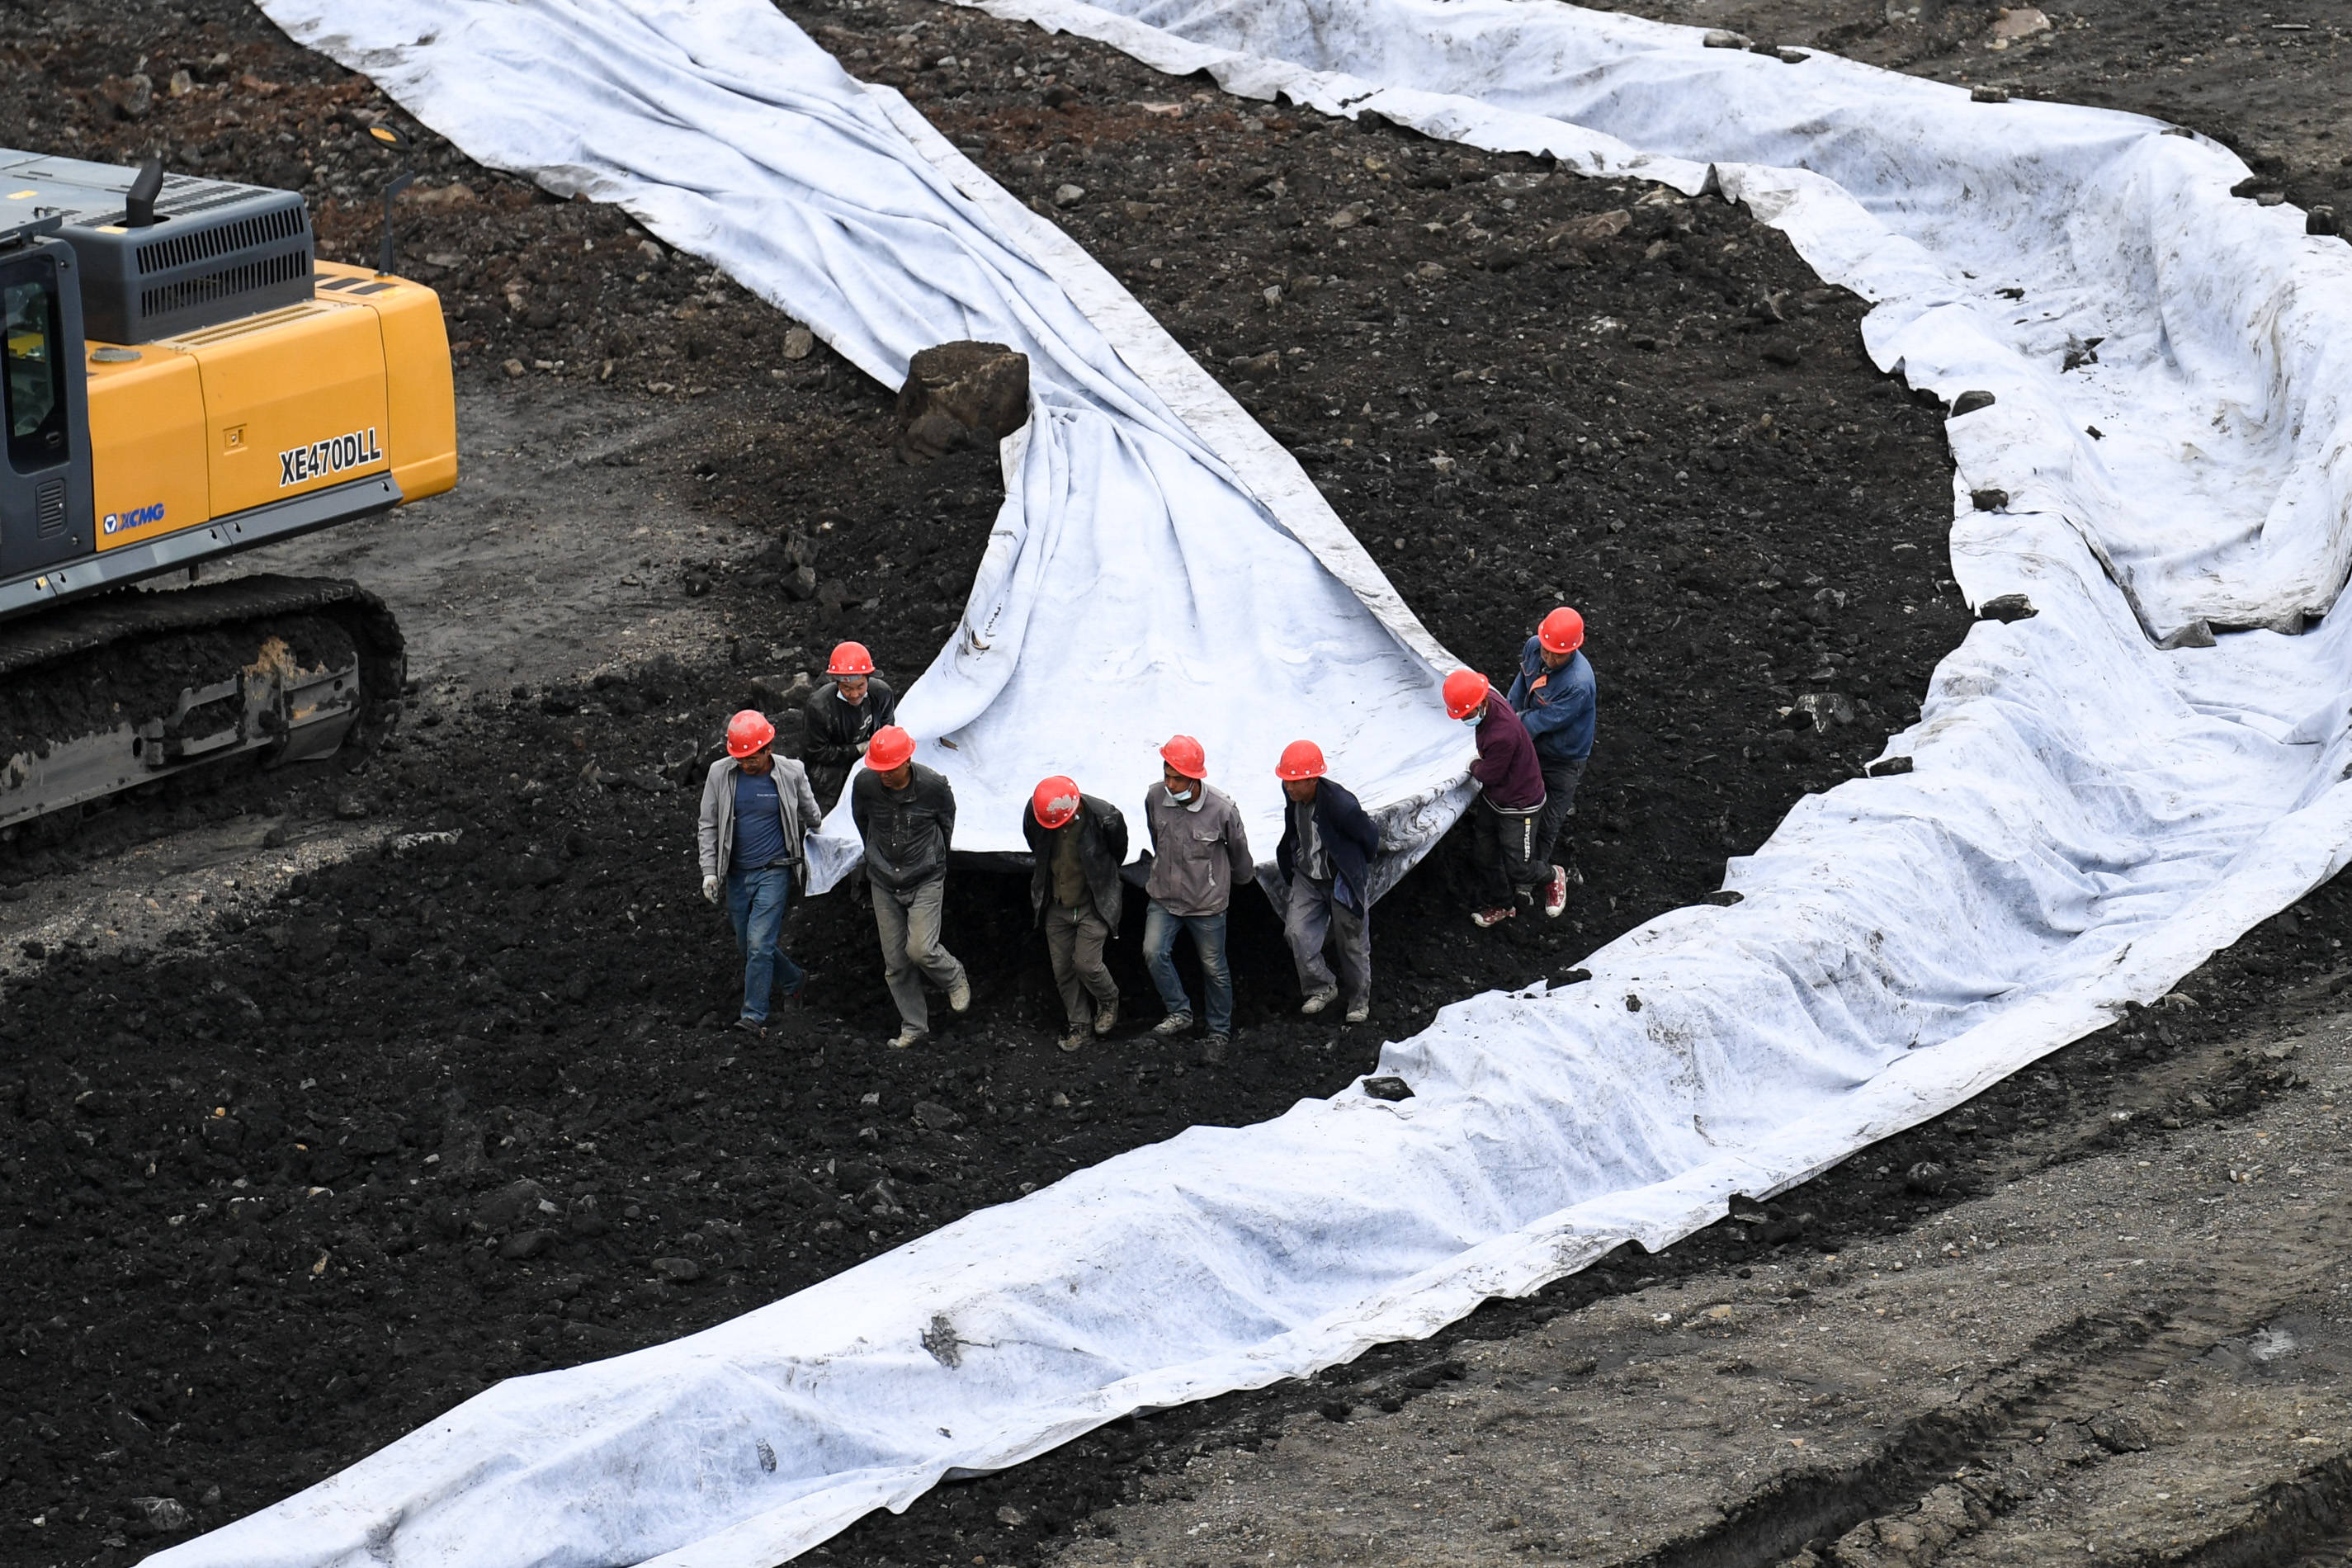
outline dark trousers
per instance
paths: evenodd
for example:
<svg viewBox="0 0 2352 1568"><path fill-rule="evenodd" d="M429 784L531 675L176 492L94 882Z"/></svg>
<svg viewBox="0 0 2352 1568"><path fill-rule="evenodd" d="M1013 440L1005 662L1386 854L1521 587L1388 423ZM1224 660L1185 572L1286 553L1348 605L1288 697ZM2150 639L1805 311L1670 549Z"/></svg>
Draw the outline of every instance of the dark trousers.
<svg viewBox="0 0 2352 1568"><path fill-rule="evenodd" d="M1574 816L1575 795L1586 766L1586 760L1568 761L1538 758L1548 795L1537 824L1531 868L1538 881L1546 875L1546 868L1561 863L1554 856L1567 821Z"/></svg>
<svg viewBox="0 0 2352 1568"><path fill-rule="evenodd" d="M1285 935L1291 949L1303 996L1339 989L1350 1002L1369 1000L1370 988L1369 915L1339 900L1335 880L1312 879L1300 872L1292 879L1285 909ZM1338 947L1338 976L1324 953L1328 942Z"/></svg>
<svg viewBox="0 0 2352 1568"><path fill-rule="evenodd" d="M1082 905L1070 907L1049 901L1042 914L1053 975L1072 1030L1090 1028L1097 1011L1115 1006L1119 995L1104 961L1105 945L1113 934L1088 896Z"/></svg>
<svg viewBox="0 0 2352 1568"><path fill-rule="evenodd" d="M1532 901L1533 865L1540 806L1524 811L1507 811L1492 805L1482 794L1475 808L1474 837L1477 879L1485 907L1496 908Z"/></svg>

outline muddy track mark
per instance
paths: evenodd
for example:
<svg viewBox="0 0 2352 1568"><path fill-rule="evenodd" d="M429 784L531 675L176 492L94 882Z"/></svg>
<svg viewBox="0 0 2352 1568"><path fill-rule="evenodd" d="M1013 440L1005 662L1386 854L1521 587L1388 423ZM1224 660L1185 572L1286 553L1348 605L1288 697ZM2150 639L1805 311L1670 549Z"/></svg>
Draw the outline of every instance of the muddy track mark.
<svg viewBox="0 0 2352 1568"><path fill-rule="evenodd" d="M1875 1455L1860 1465L1786 1476L1711 1528L1667 1543L1640 1561L1640 1568L1771 1568L1819 1543L1845 1539L1878 1520L1916 1514L1934 1500L1948 1501L1960 1517L1989 1509L2000 1492L1979 1481L1958 1499L1942 1499L1965 1479L1983 1476L1971 1467L2004 1438L2021 1436L2035 1417L2088 1380L2105 1387L2116 1373L2105 1369L2168 1364L2180 1352L2164 1317L2153 1313L2119 1318L2089 1314L2035 1342L2023 1355L1991 1373L1954 1403L1905 1424Z"/></svg>
<svg viewBox="0 0 2352 1568"><path fill-rule="evenodd" d="M2091 1312L2042 1337L1948 1405L1907 1422L1861 1464L1784 1476L1709 1528L1669 1542L1639 1560L1640 1568L1926 1568L2073 1472L2189 1439L2168 1433L2147 1396L2229 1345L2258 1335L2340 1262L2347 1238L2343 1219L2329 1215L2282 1247L2274 1235L2260 1252L2217 1258L2208 1288L2124 1313ZM2269 1488L2257 1507L2179 1562L2236 1565L2343 1560L2337 1542L2352 1524L2340 1457Z"/></svg>
<svg viewBox="0 0 2352 1568"><path fill-rule="evenodd" d="M2336 1568L2352 1557L2352 1453L2346 1453L2315 1466L2295 1480L2272 1488L2262 1502L2260 1518L2210 1542L2180 1560L2184 1568Z"/></svg>

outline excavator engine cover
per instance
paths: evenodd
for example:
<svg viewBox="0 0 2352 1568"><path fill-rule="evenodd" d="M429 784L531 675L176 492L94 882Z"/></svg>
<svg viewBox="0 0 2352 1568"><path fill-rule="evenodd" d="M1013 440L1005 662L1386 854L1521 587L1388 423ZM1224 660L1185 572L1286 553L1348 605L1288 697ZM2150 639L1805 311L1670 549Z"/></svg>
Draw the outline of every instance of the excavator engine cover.
<svg viewBox="0 0 2352 1568"><path fill-rule="evenodd" d="M150 224L133 227L126 204L138 171L118 166L0 149L0 220L56 216L65 220L58 237L72 247L79 265L84 330L90 340L131 345L156 341L310 300L313 294L314 243L307 205L300 195L181 174L163 176Z"/></svg>

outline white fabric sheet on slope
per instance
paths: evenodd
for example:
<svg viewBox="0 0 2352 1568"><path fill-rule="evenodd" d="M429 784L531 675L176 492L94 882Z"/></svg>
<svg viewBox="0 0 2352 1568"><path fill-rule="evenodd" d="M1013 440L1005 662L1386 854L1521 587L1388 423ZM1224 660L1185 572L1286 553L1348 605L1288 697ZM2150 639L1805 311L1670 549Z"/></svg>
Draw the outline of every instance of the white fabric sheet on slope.
<svg viewBox="0 0 2352 1568"><path fill-rule="evenodd" d="M671 245L718 262L887 384L898 384L914 351L955 337L1006 342L1031 356L1033 420L1004 452L1007 496L956 637L906 694L899 717L959 792L958 849L1024 853L1019 817L1039 776L1064 771L1132 810L1159 773L1157 745L1178 730L1198 734L1269 857L1281 816L1270 770L1284 743L1311 733L1391 831L1391 874L1412 861L1458 812L1470 746L1434 697L1450 658L1417 621L1306 477L1123 292L1046 224L998 192L909 110L872 96L773 9L744 0L409 0L363 6L326 0L269 0L263 9L299 39L370 74L414 112L487 164L528 173L552 190L620 204ZM813 847L812 880L829 887L858 853L844 809ZM930 157L911 150L909 129L929 139Z"/></svg>
<svg viewBox="0 0 2352 1568"><path fill-rule="evenodd" d="M2195 623L2294 630L2333 604L2352 557L2352 454L2347 456L2342 245L2303 238L2299 212L2229 200L2226 190L2247 171L2225 150L2189 138L2151 142L2152 122L2129 115L2041 103L1973 104L1966 89L1900 78L1825 54L1794 66L1739 50L1693 51L1688 29L1524 0L1119 0L1097 7L1057 0L978 0L980 9L1098 38L1171 72L1210 71L1231 90L1262 98L1280 93L1335 114L1379 113L1429 133L1490 148L1552 153L1592 171L1639 174L1693 191L1692 164L1749 163L1809 171L1844 189L1878 225L1848 210L1792 237L1823 272L1914 314L1958 310L2032 365L2056 371L2069 347L2101 339L2095 363L2065 379L2073 435L2021 452L2010 432L1956 426L1964 474L2090 529L2092 543L2158 637ZM2128 408L2131 430L2095 441L2084 426ZM1929 361L1953 374L1994 368L1979 354ZM2024 395L2045 413L2060 389L2053 376ZM1883 343L1896 323L1873 324Z"/></svg>
<svg viewBox="0 0 2352 1568"><path fill-rule="evenodd" d="M1959 542L1969 584L2029 591L2042 614L2013 626L1980 626L1939 671L1904 778L1853 784L1806 804L1733 879L1748 901L1669 915L1594 956L1592 983L1559 994L1481 997L1387 1055L1421 1092L1398 1108L1348 1095L1241 1132L1198 1130L957 1226L733 1324L614 1362L505 1384L301 1498L167 1555L172 1563L619 1563L669 1547L675 1563L761 1563L803 1547L877 1503L903 1502L950 1467L1008 1463L1116 1414L1326 1365L1378 1339L1428 1331L1494 1291L1527 1289L1630 1234L1656 1245L1719 1214L1727 1193L1774 1191L2096 1026L2116 999L2155 995L2209 951L2341 865L2351 815L2334 776L2352 753L2343 725L2344 617L2299 640L2256 633L2195 654L2155 653L2084 542L2128 518L2024 513L1971 521ZM1820 182L1751 168L1727 173L1815 253L1932 279L1939 266ZM1916 377L1980 374L2030 416L2047 379L1955 290L1933 309L1890 307ZM2255 247L2253 292L2280 292L2295 259ZM2011 436L2039 462L2065 424L2024 418ZM2301 359L2281 391L2309 405L2330 394ZM2137 431L2129 384L2116 389L2117 426ZM2153 245L2172 240L2159 207L2147 223ZM2152 264L2124 281L2156 287Z"/></svg>

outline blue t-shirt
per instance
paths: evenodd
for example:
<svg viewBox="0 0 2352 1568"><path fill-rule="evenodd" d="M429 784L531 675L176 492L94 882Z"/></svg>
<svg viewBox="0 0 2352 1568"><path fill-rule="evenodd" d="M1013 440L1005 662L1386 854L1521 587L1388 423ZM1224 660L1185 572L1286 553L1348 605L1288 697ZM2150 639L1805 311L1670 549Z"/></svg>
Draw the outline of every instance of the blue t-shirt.
<svg viewBox="0 0 2352 1568"><path fill-rule="evenodd" d="M772 769L768 773L756 776L739 771L735 776L733 842L730 869L735 871L759 869L788 858L782 820L779 794Z"/></svg>

